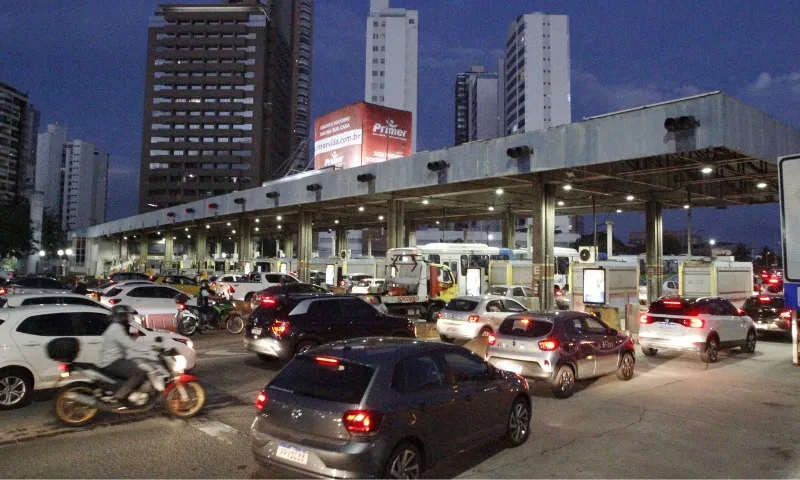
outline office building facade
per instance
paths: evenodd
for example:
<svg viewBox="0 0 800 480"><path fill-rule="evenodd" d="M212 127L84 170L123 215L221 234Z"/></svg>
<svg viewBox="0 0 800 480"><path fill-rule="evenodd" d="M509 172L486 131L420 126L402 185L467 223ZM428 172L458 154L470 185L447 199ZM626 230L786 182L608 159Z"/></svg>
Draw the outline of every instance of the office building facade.
<svg viewBox="0 0 800 480"><path fill-rule="evenodd" d="M508 28L505 45L505 56L498 62L500 86L498 97L500 112L499 128L504 135L539 130L571 122L570 69L568 15L522 14Z"/></svg>
<svg viewBox="0 0 800 480"><path fill-rule="evenodd" d="M61 217L62 205L64 166L64 147L68 140L68 131L65 126L58 124L47 125L47 131L39 134L37 141L37 155L35 172L35 191L42 193L43 199L44 211L53 218Z"/></svg>
<svg viewBox="0 0 800 480"><path fill-rule="evenodd" d="M9 204L22 197L31 189L34 173L36 154L36 137L39 126L39 111L29 103L28 95L7 84L0 82L0 203Z"/></svg>
<svg viewBox="0 0 800 480"><path fill-rule="evenodd" d="M389 107L412 112L412 153L417 151L417 93L418 71L418 11L389 7L389 0L371 0L366 32L365 101Z"/></svg>
<svg viewBox="0 0 800 480"><path fill-rule="evenodd" d="M470 72L458 74L456 82L455 131L455 144L459 145L466 142L494 138L498 137L498 73L486 73L483 66L473 66Z"/></svg>
<svg viewBox="0 0 800 480"><path fill-rule="evenodd" d="M97 147L94 143L82 140L73 140L65 143L63 149L64 164L61 191L62 204L61 217L61 226L64 231L72 231L105 222L105 215L109 156L107 152Z"/></svg>
<svg viewBox="0 0 800 480"><path fill-rule="evenodd" d="M290 39L295 25L289 25L294 10L285 3L254 0L226 0L219 4L160 5L149 26L139 211L144 212L256 186L277 176L277 171L290 155L295 141L293 134L293 61Z"/></svg>

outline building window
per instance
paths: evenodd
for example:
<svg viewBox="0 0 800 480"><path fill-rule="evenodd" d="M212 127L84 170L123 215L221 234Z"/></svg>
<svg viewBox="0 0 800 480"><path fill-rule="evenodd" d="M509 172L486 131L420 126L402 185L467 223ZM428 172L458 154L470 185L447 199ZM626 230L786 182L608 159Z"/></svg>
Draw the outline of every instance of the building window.
<svg viewBox="0 0 800 480"><path fill-rule="evenodd" d="M376 52L379 50L378 46L373 46L373 51Z"/></svg>
<svg viewBox="0 0 800 480"><path fill-rule="evenodd" d="M377 101L377 96L373 95L372 97L372 101L374 102Z"/></svg>
<svg viewBox="0 0 800 480"><path fill-rule="evenodd" d="M378 22L376 21L374 21L373 24L374 27L378 27Z"/></svg>
<svg viewBox="0 0 800 480"><path fill-rule="evenodd" d="M372 76L374 77L378 76L378 72L374 70L372 72Z"/></svg>
<svg viewBox="0 0 800 480"><path fill-rule="evenodd" d="M78 237L76 240L75 265L78 266L84 266L86 259L86 237Z"/></svg>
<svg viewBox="0 0 800 480"><path fill-rule="evenodd" d="M409 19L409 24L415 24L415 20L413 19Z"/></svg>

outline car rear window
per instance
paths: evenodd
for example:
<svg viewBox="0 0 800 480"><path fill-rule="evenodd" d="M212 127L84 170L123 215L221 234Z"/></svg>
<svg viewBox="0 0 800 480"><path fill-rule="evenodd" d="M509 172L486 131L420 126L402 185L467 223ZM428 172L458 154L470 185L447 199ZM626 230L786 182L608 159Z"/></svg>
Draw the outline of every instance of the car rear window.
<svg viewBox="0 0 800 480"><path fill-rule="evenodd" d="M111 289L103 296L108 297L114 297L119 294L122 290L120 288L116 288L116 287Z"/></svg>
<svg viewBox="0 0 800 480"><path fill-rule="evenodd" d="M454 299L446 304L445 309L447 310L465 312L473 311L478 305L477 301L465 299Z"/></svg>
<svg viewBox="0 0 800 480"><path fill-rule="evenodd" d="M705 300L701 299L696 301L687 299L665 298L667 299L660 299L652 303L647 312L651 314L672 315L680 315L691 316L703 313L708 313L708 307Z"/></svg>
<svg viewBox="0 0 800 480"><path fill-rule="evenodd" d="M744 307L747 308L756 308L767 307L777 309L784 309L784 298L781 296L757 296L755 297L751 297L746 300Z"/></svg>
<svg viewBox="0 0 800 480"><path fill-rule="evenodd" d="M488 290L487 294L492 295L496 295L505 296L508 289L504 287L492 287Z"/></svg>
<svg viewBox="0 0 800 480"><path fill-rule="evenodd" d="M290 392L299 395L335 402L356 404L360 403L374 374L374 369L368 366L347 361L325 357L303 356L293 360L281 370L268 386Z"/></svg>
<svg viewBox="0 0 800 480"><path fill-rule="evenodd" d="M526 318L507 318L503 322L498 330L500 334L507 335L531 337L540 337L548 335L552 330L553 326L553 322L524 317Z"/></svg>

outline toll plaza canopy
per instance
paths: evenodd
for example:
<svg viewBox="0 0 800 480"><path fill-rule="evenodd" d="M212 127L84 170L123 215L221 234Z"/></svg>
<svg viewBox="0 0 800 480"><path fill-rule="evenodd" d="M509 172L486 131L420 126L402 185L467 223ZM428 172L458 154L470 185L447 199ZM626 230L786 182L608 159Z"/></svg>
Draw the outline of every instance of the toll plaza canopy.
<svg viewBox="0 0 800 480"><path fill-rule="evenodd" d="M611 113L552 128L481 141L356 168L307 172L268 182L262 186L108 222L74 233L71 237L121 242L124 235L154 234L163 230L195 228L198 243L230 227L228 222L247 222L261 217L274 219L260 224L262 232L276 233L275 217L282 216L282 236L297 233L297 256L304 274L303 258L310 258L312 230L386 227L388 247L403 246L403 228L409 221L424 224L438 220L455 221L503 217L506 226L511 215L534 218L533 262L546 266L553 248L553 214L583 214L595 212L648 211L648 250L660 258L661 208L718 207L778 202L777 156L800 152L800 131L719 91ZM247 260L252 229L242 227L239 255Z"/></svg>

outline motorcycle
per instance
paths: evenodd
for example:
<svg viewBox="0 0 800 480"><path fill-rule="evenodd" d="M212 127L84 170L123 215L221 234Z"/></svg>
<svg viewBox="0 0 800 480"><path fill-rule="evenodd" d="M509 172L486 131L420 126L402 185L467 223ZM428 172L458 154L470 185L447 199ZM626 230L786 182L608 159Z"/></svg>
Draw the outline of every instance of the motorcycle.
<svg viewBox="0 0 800 480"><path fill-rule="evenodd" d="M219 329L225 328L232 334L238 334L242 332L244 328L244 319L242 315L234 311L235 305L231 300L210 303L211 308L214 310L213 319L209 319L199 311L199 307L188 305L189 296L180 295L174 299L178 305L178 311L175 316L178 333L188 337L194 335L198 330L201 334L204 330Z"/></svg>
<svg viewBox="0 0 800 480"><path fill-rule="evenodd" d="M145 382L128 395L125 404L112 397L120 381L93 364L74 361L80 351L80 343L75 337L62 337L49 342L47 346L48 356L59 363L62 379L70 379L74 376L79 376L80 380L68 384L60 389L55 398L55 412L60 421L68 426L77 427L88 424L102 411L124 414L142 413L151 409L163 398L167 412L178 418L185 419L193 417L204 407L207 393L196 376L184 373L187 360L173 349L160 348L160 338L156 339L156 345L148 358L136 359L138 365L148 374Z"/></svg>

